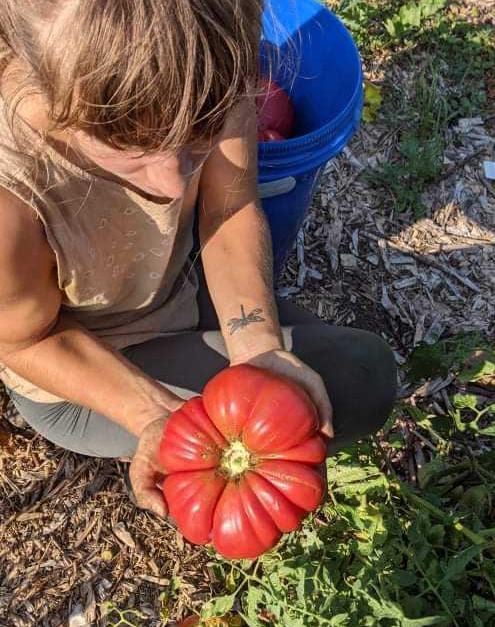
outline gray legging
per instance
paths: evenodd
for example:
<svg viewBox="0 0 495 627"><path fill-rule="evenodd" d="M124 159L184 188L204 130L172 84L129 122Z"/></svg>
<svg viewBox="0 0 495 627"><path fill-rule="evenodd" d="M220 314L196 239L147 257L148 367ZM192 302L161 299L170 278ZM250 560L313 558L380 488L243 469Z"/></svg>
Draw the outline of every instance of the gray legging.
<svg viewBox="0 0 495 627"><path fill-rule="evenodd" d="M376 335L365 331L325 324L310 313L287 301L277 300L286 348L322 375L334 409L334 425L336 437L332 442L332 451L378 430L386 420L395 400L397 375L393 353L385 342ZM200 289L198 295L200 322L197 330L172 334L129 347L122 351L127 358L149 375L162 382L174 393L185 399L200 394L207 381L218 372L229 365L216 314L200 271ZM34 402L9 389L10 395L18 411L33 428L48 440L66 449L90 456L112 458L133 456L137 442L136 437L104 416L88 409L68 402L46 404Z"/></svg>

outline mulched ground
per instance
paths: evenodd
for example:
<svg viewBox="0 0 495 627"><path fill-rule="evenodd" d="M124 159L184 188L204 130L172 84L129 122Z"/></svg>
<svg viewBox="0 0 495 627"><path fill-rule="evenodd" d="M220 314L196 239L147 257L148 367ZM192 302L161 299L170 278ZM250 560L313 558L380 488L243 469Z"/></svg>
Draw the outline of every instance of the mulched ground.
<svg viewBox="0 0 495 627"><path fill-rule="evenodd" d="M392 198L383 190L377 190L361 175L387 160L398 139L383 119L363 127L342 156L330 163L277 291L311 310L332 324L356 326L378 332L393 345L398 363L402 365L413 348L421 342L432 343L442 335L472 330L493 333L495 325L495 187L483 175L482 161L495 158L495 116L483 119L466 119L447 131L444 170L441 182L425 192L426 217L416 221L411 214L392 214ZM191 605L197 607L221 587L209 565L212 556L185 543L168 523L134 509L124 492L121 474L123 463L85 458L56 448L28 429L9 407L0 425L0 626L58 627L70 623L70 627L105 623L97 606L108 598L121 607L135 607L148 617L143 624L154 626L165 625L159 613L168 600L158 594L170 591L170 618L179 618ZM385 61L368 72L371 79L386 75L404 89L412 77ZM416 392L403 382L400 396L407 397Z"/></svg>

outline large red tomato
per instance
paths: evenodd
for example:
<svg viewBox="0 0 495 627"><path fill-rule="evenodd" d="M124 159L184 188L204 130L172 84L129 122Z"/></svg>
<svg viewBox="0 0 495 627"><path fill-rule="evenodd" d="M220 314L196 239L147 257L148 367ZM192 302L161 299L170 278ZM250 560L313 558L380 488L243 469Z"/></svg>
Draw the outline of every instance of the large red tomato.
<svg viewBox="0 0 495 627"><path fill-rule="evenodd" d="M258 126L259 134L268 131L275 132L279 134L281 138L287 138L291 136L293 132L295 121L295 114L293 104L287 93L275 82L267 79L263 79L260 84L260 89L261 93L256 97L256 102L258 113Z"/></svg>
<svg viewBox="0 0 495 627"><path fill-rule="evenodd" d="M171 515L186 538L196 544L212 543L219 553L230 559L255 558L276 545L282 533L294 531L305 516L320 504L324 490L324 480L316 467L325 460L324 440L318 435L319 423L315 407L304 390L288 379L248 365L240 365L225 369L208 382L201 397L191 399L169 418L165 425L159 451L160 460L168 475L163 482L163 491Z"/></svg>

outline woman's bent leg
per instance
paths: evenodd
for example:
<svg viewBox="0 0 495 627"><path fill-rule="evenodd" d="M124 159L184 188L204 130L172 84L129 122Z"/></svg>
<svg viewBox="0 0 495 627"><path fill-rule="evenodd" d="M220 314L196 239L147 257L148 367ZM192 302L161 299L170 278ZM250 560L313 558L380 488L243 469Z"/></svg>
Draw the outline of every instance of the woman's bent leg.
<svg viewBox="0 0 495 627"><path fill-rule="evenodd" d="M136 437L119 425L103 416L84 407L67 402L53 403L40 403L32 401L9 390L9 394L18 412L34 430L42 435L51 442L65 449L88 456L113 458L130 457L134 454L137 442Z"/></svg>
<svg viewBox="0 0 495 627"><path fill-rule="evenodd" d="M285 345L322 376L334 408L334 424L336 436L330 448L332 452L343 446L378 430L386 420L395 400L396 388L396 368L392 352L383 340L369 332L326 324L286 302L280 305ZM125 356L149 375L162 382L174 393L186 399L201 393L208 380L229 365L221 332L212 330L180 333L156 339L123 350ZM14 394L13 398L18 410L32 427L51 441L67 449L88 455L102 457L133 457L137 439L121 427L103 416L69 403L39 404Z"/></svg>

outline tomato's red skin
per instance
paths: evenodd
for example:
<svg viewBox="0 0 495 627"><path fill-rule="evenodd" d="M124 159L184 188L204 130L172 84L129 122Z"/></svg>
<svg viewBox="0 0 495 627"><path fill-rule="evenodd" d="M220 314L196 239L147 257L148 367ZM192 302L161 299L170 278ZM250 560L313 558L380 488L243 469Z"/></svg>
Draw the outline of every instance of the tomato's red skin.
<svg viewBox="0 0 495 627"><path fill-rule="evenodd" d="M317 435L305 441L304 443L282 452L276 453L264 453L264 459L283 459L289 461L295 461L310 464L319 464L326 454L326 447L325 443L321 437Z"/></svg>
<svg viewBox="0 0 495 627"><path fill-rule="evenodd" d="M213 543L218 552L230 559L254 559L274 546L279 540L281 533L245 479L242 479L238 484L228 483L217 505L213 525Z"/></svg>
<svg viewBox="0 0 495 627"><path fill-rule="evenodd" d="M318 433L319 423L317 412L307 393L291 380L248 365L240 365L223 370L206 385L202 398L193 398L170 417L165 426L160 447L160 461L168 475L163 482L163 491L171 516L187 539L198 544L213 543L218 552L230 559L255 558L275 545L282 534L296 529L304 517L320 504L325 486L317 466L324 461L326 454L325 443ZM250 470L236 477L227 476L221 466L222 452L233 441L241 441L251 454Z"/></svg>
<svg viewBox="0 0 495 627"><path fill-rule="evenodd" d="M258 141L262 142L262 143L278 141L283 141L287 139L286 137L276 130L270 129L267 129L258 131Z"/></svg>
<svg viewBox="0 0 495 627"><path fill-rule="evenodd" d="M278 132L283 138L287 138L291 136L293 132L295 121L295 114L294 107L290 98L286 92L274 81L263 79L260 83L260 88L261 92L256 99L256 104L258 112L258 130L263 131L269 130Z"/></svg>
<svg viewBox="0 0 495 627"><path fill-rule="evenodd" d="M162 464L168 473L179 472L185 469L184 465L187 461L187 470L198 470L214 468L218 465L222 450L227 443L212 423L205 411L201 397L195 397L183 405L178 411L174 413L175 419L165 423L159 456Z"/></svg>
<svg viewBox="0 0 495 627"><path fill-rule="evenodd" d="M214 424L227 441L240 437L242 432L242 441L252 451L257 454L271 454L289 450L299 445L317 433L319 425L318 413L307 393L299 386L290 380L251 366L243 365L225 369L208 382L203 393L203 402L206 412Z"/></svg>
<svg viewBox="0 0 495 627"><path fill-rule="evenodd" d="M270 512L271 517L281 532L286 533L293 531L298 527L307 512L293 503L260 474L256 472L248 472L246 475L246 481L258 498L266 510Z"/></svg>
<svg viewBox="0 0 495 627"><path fill-rule="evenodd" d="M218 430L227 441L231 441L240 437L253 406L253 394L257 395L266 382L267 372L257 368L239 367L224 369L208 382L204 389L202 398L205 411Z"/></svg>
<svg viewBox="0 0 495 627"><path fill-rule="evenodd" d="M174 520L185 537L195 544L207 544L211 539L211 532L213 524L213 518L218 501L225 488L226 480L212 469L204 471L193 471L174 473L167 476L163 483L163 489L169 508L170 517Z"/></svg>
<svg viewBox="0 0 495 627"><path fill-rule="evenodd" d="M285 496L297 506L309 512L317 508L321 501L324 484L321 474L316 468L295 462L282 460L264 460L257 465L256 472L268 480Z"/></svg>

